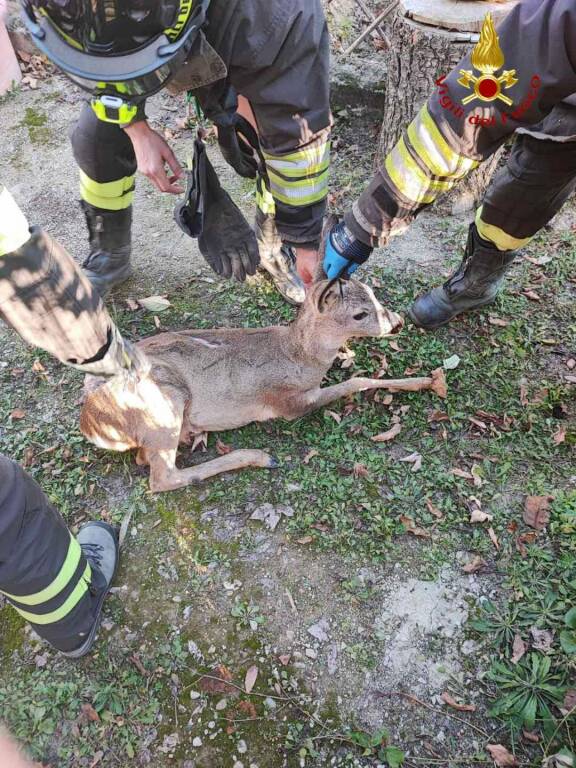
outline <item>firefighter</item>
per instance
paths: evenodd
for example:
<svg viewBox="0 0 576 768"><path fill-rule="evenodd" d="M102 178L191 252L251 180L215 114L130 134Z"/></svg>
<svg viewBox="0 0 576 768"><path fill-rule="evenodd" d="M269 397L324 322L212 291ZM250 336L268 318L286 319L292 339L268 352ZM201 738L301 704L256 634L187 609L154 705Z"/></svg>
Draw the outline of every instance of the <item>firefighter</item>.
<svg viewBox="0 0 576 768"><path fill-rule="evenodd" d="M89 232L90 252L83 266L86 275L102 296L130 275L132 203L136 169L145 174L160 191L180 195L183 170L163 137L151 128L146 119L146 98L162 89L195 94L205 113L217 126L219 144L225 159L242 177L257 178L256 246L237 241L237 233L222 213L220 230L232 249L251 254L244 264L246 274L253 274L259 260L287 301L302 303L305 294L303 282L296 269L295 248L302 271L315 263L328 187L330 118L329 101L329 41L320 0L68 0L23 0L24 20L37 46L68 76L92 95L72 134L72 148L80 170L80 194ZM264 173L259 173L257 160L241 133L241 119L237 97L243 98L243 112L255 120L265 163Z"/></svg>
<svg viewBox="0 0 576 768"><path fill-rule="evenodd" d="M104 600L109 590L118 562L118 545L115 530L104 522L88 522L74 538L62 519L34 480L16 463L0 454L0 591L38 634L67 656L78 659L92 648L99 624ZM29 230L27 220L6 188L0 187L0 316L28 342L49 352L63 362L85 372L100 375L124 375L127 380L146 371L146 364L137 351L124 341L112 322L99 296L68 254L45 233L34 227Z"/></svg>
<svg viewBox="0 0 576 768"><path fill-rule="evenodd" d="M514 101L510 107L498 98L489 103L476 99L460 110L444 110L438 92L431 96L384 161L365 191L330 234L323 265L329 277L352 272L367 259L374 247L386 245L392 236L405 230L417 214L498 149L511 134L517 134L507 164L493 180L470 228L463 261L445 283L418 297L408 312L415 325L428 329L439 327L459 314L493 302L516 255L559 210L576 187L576 72L572 63L576 60L576 4L570 0L525 0L515 6L497 30L506 68L513 69L518 82L503 93ZM475 70L469 55L448 75L442 85L449 94L452 103L459 104L472 92L462 81L462 72Z"/></svg>

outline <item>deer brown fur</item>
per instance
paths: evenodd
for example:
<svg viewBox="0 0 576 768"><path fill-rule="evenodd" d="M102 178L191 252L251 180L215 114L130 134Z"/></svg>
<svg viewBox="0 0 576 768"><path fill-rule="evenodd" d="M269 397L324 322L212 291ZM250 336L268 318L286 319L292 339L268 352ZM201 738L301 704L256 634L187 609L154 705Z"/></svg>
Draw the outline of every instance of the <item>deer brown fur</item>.
<svg viewBox="0 0 576 768"><path fill-rule="evenodd" d="M190 330L163 333L140 341L137 345L151 363L150 374L129 385L122 379L92 381L81 413L80 428L88 440L103 448L120 451L138 448L137 463L150 465L150 485L153 492L175 489L232 469L276 466L271 456L260 450L238 450L191 468L177 469L175 463L179 444L187 444L199 433L233 429L250 423L276 418L295 419L346 395L375 388L402 389L436 388L442 394L442 382L437 379L412 379L393 381L354 378L333 386L321 387L323 379L344 343L351 337L390 335L402 325L401 317L381 306L370 288L355 280L341 281L331 284L324 280L313 285L296 319L291 325L252 329Z"/></svg>

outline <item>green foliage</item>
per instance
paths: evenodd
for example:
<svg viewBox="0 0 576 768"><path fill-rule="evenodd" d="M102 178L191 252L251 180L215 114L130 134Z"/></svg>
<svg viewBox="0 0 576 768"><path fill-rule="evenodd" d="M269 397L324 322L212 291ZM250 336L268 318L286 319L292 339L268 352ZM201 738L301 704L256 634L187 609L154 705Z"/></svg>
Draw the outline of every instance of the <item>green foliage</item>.
<svg viewBox="0 0 576 768"><path fill-rule="evenodd" d="M568 655L576 654L576 606L567 612L564 618L564 622L568 629L563 630L560 634L560 642L563 649Z"/></svg>
<svg viewBox="0 0 576 768"><path fill-rule="evenodd" d="M551 671L552 661L550 657L531 653L516 665L494 662L488 676L498 687L500 694L491 711L491 715L507 717L518 728L525 727L531 731L538 721L547 735L553 733L555 728L555 717L551 708L561 705L566 690L564 674L560 671Z"/></svg>

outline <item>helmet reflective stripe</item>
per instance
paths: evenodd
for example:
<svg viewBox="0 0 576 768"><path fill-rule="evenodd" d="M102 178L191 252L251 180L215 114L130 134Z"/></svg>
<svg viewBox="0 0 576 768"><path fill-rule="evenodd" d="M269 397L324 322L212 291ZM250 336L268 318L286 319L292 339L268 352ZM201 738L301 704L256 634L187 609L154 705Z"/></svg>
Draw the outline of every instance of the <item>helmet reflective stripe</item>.
<svg viewBox="0 0 576 768"><path fill-rule="evenodd" d="M191 13L195 0L180 0L180 7L176 21L172 27L167 29L164 31L167 37L172 40L177 39L187 23Z"/></svg>

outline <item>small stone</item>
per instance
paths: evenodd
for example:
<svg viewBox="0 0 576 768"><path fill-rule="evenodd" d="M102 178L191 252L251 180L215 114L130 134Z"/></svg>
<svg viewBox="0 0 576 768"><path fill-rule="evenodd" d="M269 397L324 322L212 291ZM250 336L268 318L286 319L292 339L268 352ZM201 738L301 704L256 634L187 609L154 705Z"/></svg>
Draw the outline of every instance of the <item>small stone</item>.
<svg viewBox="0 0 576 768"><path fill-rule="evenodd" d="M208 728L210 729L214 729L216 725L215 721L209 721L208 724Z"/></svg>
<svg viewBox="0 0 576 768"><path fill-rule="evenodd" d="M244 768L244 764L240 761L236 761L233 766L233 768Z"/></svg>
<svg viewBox="0 0 576 768"><path fill-rule="evenodd" d="M172 598L173 602L177 603L181 603L182 599L181 596L177 595Z"/></svg>
<svg viewBox="0 0 576 768"><path fill-rule="evenodd" d="M240 754L245 754L247 751L247 745L245 741L244 740L240 740L237 745L237 749Z"/></svg>
<svg viewBox="0 0 576 768"><path fill-rule="evenodd" d="M201 693L197 691L193 690L190 693L190 698L193 700L197 699L201 697Z"/></svg>
<svg viewBox="0 0 576 768"><path fill-rule="evenodd" d="M311 659L316 659L318 655L317 651L312 648L306 648L305 651L306 656Z"/></svg>
<svg viewBox="0 0 576 768"><path fill-rule="evenodd" d="M215 707L216 711L221 711L227 708L228 703L226 698L224 698L217 702L216 706Z"/></svg>
<svg viewBox="0 0 576 768"><path fill-rule="evenodd" d="M329 627L328 621L325 619L321 619L321 620L309 627L307 631L309 634L320 642L326 642L329 638L327 631Z"/></svg>
<svg viewBox="0 0 576 768"><path fill-rule="evenodd" d="M277 706L275 700L269 697L267 697L264 701L264 706L268 709L273 710L271 709L276 709Z"/></svg>
<svg viewBox="0 0 576 768"><path fill-rule="evenodd" d="M199 737L195 737L192 742L193 747L198 748L202 746L202 739Z"/></svg>
<svg viewBox="0 0 576 768"><path fill-rule="evenodd" d="M208 650L208 654L212 655L213 654L216 652L216 647L213 645L211 645Z"/></svg>

